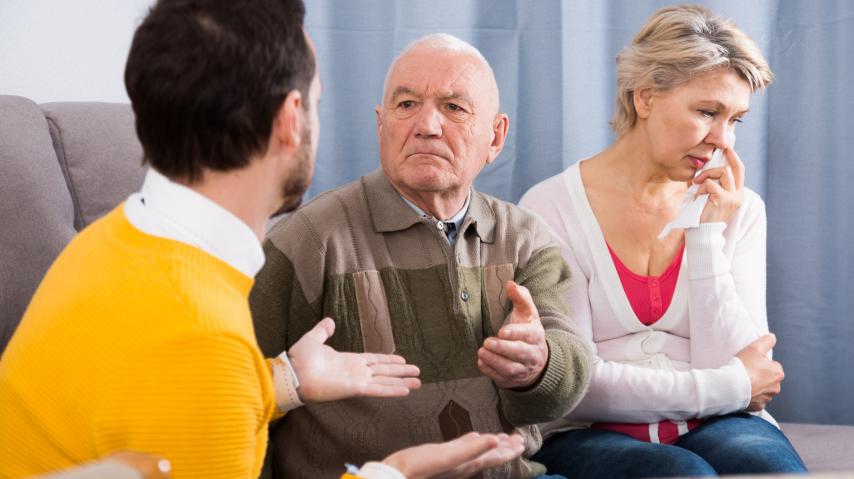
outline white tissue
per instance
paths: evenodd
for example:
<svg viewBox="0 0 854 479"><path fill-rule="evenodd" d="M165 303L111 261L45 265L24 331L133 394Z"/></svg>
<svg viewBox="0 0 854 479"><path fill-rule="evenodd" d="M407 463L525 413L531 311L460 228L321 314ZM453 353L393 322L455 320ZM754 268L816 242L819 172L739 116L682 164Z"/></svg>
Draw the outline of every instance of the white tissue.
<svg viewBox="0 0 854 479"><path fill-rule="evenodd" d="M658 236L659 240L670 233L673 229L684 228L694 228L699 226L702 212L709 198L709 194L704 194L696 198L694 198L699 188L699 184L694 184L684 193L681 207L676 218L665 226ZM707 169L721 167L727 165L722 150L715 148L710 160L701 169L696 172L695 177ZM729 141L731 148L735 141L735 135L730 132Z"/></svg>

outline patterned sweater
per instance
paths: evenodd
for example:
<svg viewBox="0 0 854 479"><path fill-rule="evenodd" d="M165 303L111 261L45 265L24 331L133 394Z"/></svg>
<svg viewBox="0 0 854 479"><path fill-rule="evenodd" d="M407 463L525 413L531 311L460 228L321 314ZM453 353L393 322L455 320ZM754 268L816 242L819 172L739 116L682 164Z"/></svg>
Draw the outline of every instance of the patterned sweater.
<svg viewBox="0 0 854 479"><path fill-rule="evenodd" d="M305 407L293 412L273 427L273 469L282 477L331 477L344 461L360 462L380 458L407 446L449 440L469 431L496 432L524 428L529 456L541 446L539 431L530 425L564 416L580 399L589 379L586 347L573 328L563 301L570 273L549 231L531 215L510 204L475 192L454 249L432 220L419 217L399 196L380 170L323 195L276 225L265 244L266 261L249 298L260 347L268 354L287 348L324 316L335 318L338 329L329 342L337 350L398 353L420 368L423 387L402 399L355 399ZM502 288L509 279L529 288L546 330L550 359L542 379L528 391L500 390L476 368L476 353L485 338L499 330L511 308ZM531 477L545 471L540 465L521 460L483 474L487 477Z"/></svg>

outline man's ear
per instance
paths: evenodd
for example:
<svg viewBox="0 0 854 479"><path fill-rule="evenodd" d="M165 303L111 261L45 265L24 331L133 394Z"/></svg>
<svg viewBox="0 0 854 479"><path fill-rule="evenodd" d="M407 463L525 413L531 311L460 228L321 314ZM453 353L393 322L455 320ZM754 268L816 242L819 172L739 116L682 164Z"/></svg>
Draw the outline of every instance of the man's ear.
<svg viewBox="0 0 854 479"><path fill-rule="evenodd" d="M377 128L377 135L379 139L381 135L382 125L382 107L381 105L377 105L376 107L375 105L376 122Z"/></svg>
<svg viewBox="0 0 854 479"><path fill-rule="evenodd" d="M648 117L650 113L655 93L654 89L650 87L643 87L634 90L632 99L638 117L644 119Z"/></svg>
<svg viewBox="0 0 854 479"><path fill-rule="evenodd" d="M487 165L492 163L502 150L506 140L509 129L509 115L502 113L497 113L493 121L492 128L492 140L490 144L488 157L486 161Z"/></svg>
<svg viewBox="0 0 854 479"><path fill-rule="evenodd" d="M273 131L274 138L287 150L292 151L299 148L302 140L302 131L306 127L303 123L304 119L301 93L297 90L292 90L287 95L283 101L274 120Z"/></svg>

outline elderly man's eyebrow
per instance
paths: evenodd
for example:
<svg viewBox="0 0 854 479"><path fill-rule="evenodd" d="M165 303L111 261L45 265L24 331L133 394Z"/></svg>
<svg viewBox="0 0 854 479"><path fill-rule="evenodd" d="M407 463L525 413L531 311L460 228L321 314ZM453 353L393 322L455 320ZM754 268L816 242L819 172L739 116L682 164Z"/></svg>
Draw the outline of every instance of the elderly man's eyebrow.
<svg viewBox="0 0 854 479"><path fill-rule="evenodd" d="M454 100L463 102L469 104L473 103L472 98L466 94L453 92L452 94L444 96L440 96L439 99L443 101L449 101Z"/></svg>
<svg viewBox="0 0 854 479"><path fill-rule="evenodd" d="M399 97L405 95L418 97L418 95L415 91L410 88L404 86L400 86L395 88L391 96L391 101L393 102Z"/></svg>

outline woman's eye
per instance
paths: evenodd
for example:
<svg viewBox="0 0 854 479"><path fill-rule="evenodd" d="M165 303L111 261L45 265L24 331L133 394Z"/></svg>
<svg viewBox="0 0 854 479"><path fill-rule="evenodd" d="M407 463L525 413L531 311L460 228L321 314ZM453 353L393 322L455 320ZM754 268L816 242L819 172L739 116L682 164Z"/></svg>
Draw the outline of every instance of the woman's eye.
<svg viewBox="0 0 854 479"><path fill-rule="evenodd" d="M743 123L743 122L742 118L734 118L730 121L732 121L732 123Z"/></svg>
<svg viewBox="0 0 854 479"><path fill-rule="evenodd" d="M714 117L715 113L715 112L707 110L699 110L700 114L706 117L710 118Z"/></svg>

